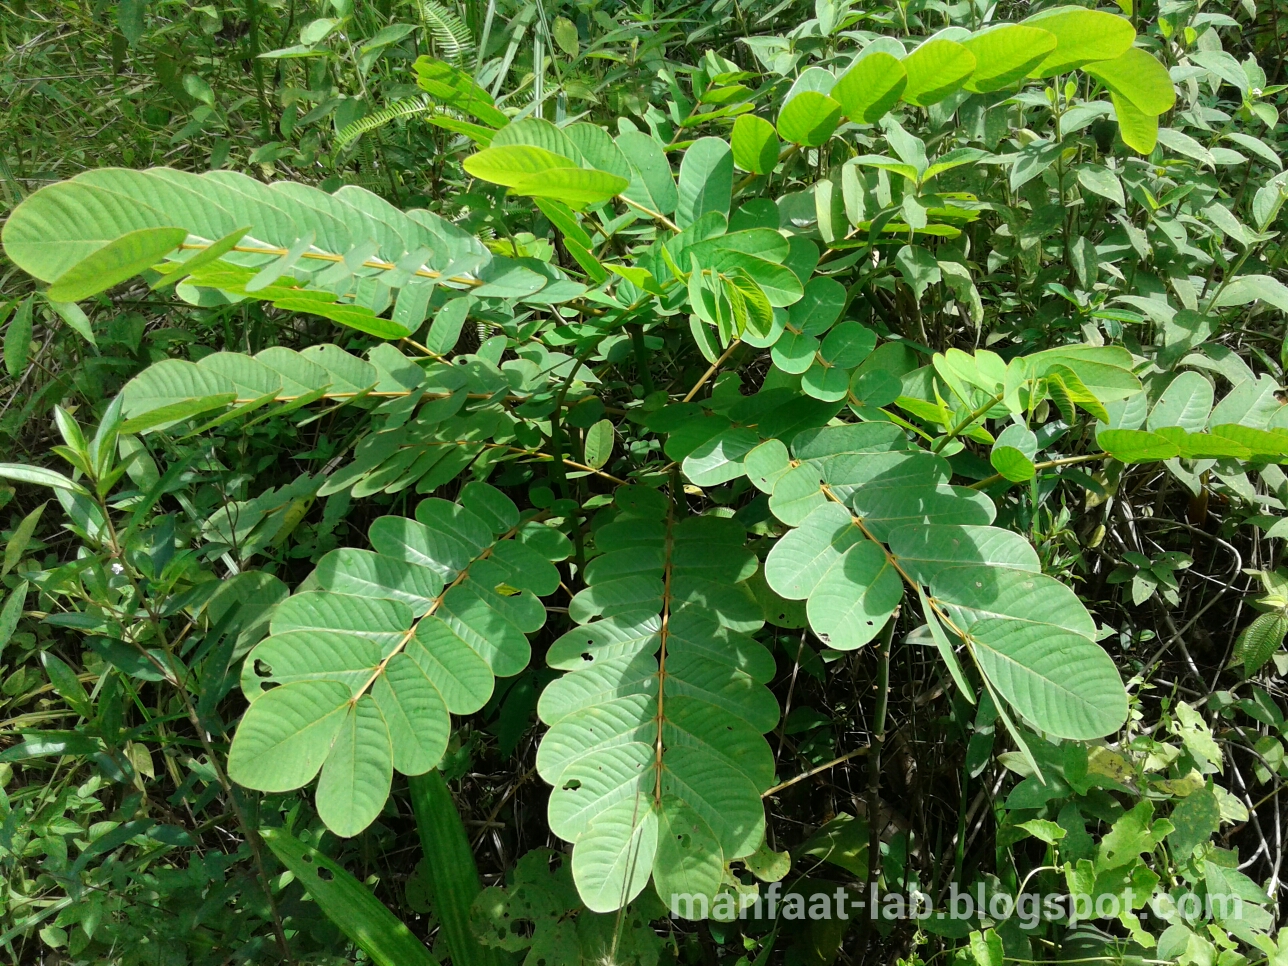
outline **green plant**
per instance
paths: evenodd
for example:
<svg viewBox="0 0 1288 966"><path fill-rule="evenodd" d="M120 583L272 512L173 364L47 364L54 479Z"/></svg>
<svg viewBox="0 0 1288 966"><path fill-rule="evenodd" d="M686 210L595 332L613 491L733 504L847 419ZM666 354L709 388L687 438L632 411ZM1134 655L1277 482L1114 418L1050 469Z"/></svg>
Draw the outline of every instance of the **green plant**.
<svg viewBox="0 0 1288 966"><path fill-rule="evenodd" d="M363 85L386 53L401 52L419 89L336 123L336 150L374 150L386 132L434 139L433 192L254 178L239 171L97 168L38 190L11 211L2 232L5 256L48 288L13 304L11 375L22 369L37 305L94 338L94 320L77 306L126 283L208 319L261 318L271 338L234 337L133 370L118 394L53 412L64 468L6 462L0 478L53 489L76 542L35 562L27 546L54 513L24 502L6 557L15 625L34 589L41 621L77 642L38 660L78 722L62 733L32 732L0 758L17 763L77 753L113 781L130 781L138 743L181 725L238 824L279 955L290 956L296 914L257 837L293 872L312 852L282 828L378 842L399 814L404 775L428 860L416 870L453 963L524 951L535 966L560 946L653 964L661 945L648 920L694 914L674 897L753 898L778 880L807 892L920 889L937 900L959 882L1017 900L1031 880L1078 895L1118 897L1118 953L1197 963L1279 962L1272 912L1280 874L1259 816L1283 777L1282 718L1264 669L1284 638L1276 567L1288 448L1280 316L1288 307L1277 237L1285 188L1261 67L1222 50L1223 15L1178 8L1143 17L1065 6L998 23L973 6L868 10L822 0L783 36L748 33L775 12L673 4L652 36L601 9L488 4L479 24L437 3L354 44L365 14L339 3L266 60L348 70ZM459 778L489 731L502 760L513 756L534 715L543 728L499 809L533 772L551 786L539 832L570 844L569 862L537 849L514 861L496 839L505 885L483 889L443 773ZM911 927L902 956L934 934L947 954L986 965L1105 951L1113 936L983 914ZM846 927L777 923L761 934L717 912L665 955L713 959L712 944L826 962L838 955ZM79 684L76 652L94 657L100 685L154 688L158 712L127 741ZM863 759L866 789L788 834L782 802ZM304 883L322 911L375 961L400 957L371 938L383 910L364 890L350 918L325 886ZM1143 920L1144 903L1235 892L1255 910L1243 918ZM1264 583L1263 613L1236 638L1221 609L1242 598L1245 563ZM1231 825L1253 824L1270 875L1261 886L1239 872ZM934 768L960 801L927 805L914 746L935 743ZM895 822L889 788L897 761L918 815ZM692 19L702 50L675 61L669 32ZM901 923L878 915L860 928L894 950ZM435 46L413 61L407 44L420 28ZM657 105L630 89L645 64ZM1235 762L1253 755L1260 802ZM1217 681L1232 659L1244 672L1226 691ZM986 802L992 845L975 846Z"/></svg>

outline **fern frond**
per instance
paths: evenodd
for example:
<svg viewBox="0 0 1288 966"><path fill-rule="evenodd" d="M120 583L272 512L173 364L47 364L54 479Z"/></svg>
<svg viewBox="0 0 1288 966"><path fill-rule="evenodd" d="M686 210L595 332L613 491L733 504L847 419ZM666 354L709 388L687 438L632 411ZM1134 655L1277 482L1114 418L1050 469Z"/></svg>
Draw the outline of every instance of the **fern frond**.
<svg viewBox="0 0 1288 966"><path fill-rule="evenodd" d="M400 118L412 117L430 109L431 102L428 96L423 94L398 100L378 111L349 124L337 133L337 143L340 148L346 147L364 134Z"/></svg>
<svg viewBox="0 0 1288 966"><path fill-rule="evenodd" d="M423 25L432 37L436 52L440 58L456 65L474 52L474 41L471 31L458 14L437 0L421 0L418 4Z"/></svg>

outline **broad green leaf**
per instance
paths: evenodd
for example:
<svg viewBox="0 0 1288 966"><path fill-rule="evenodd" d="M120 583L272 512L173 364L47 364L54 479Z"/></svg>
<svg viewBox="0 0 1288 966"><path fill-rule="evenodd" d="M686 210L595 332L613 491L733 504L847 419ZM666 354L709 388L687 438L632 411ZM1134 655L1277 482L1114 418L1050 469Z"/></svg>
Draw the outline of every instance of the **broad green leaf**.
<svg viewBox="0 0 1288 966"><path fill-rule="evenodd" d="M1199 432L1205 427L1213 404L1214 394L1212 384L1203 376L1195 371L1181 372L1168 385L1151 410L1146 424L1149 432L1168 427L1179 427L1189 432Z"/></svg>
<svg viewBox="0 0 1288 966"><path fill-rule="evenodd" d="M975 658L994 686L1024 718L1053 736L1076 740L1088 740L1115 733L1127 718L1127 694L1111 657L1097 644L1083 636L1042 625L1005 620L985 620L973 624L970 630Z"/></svg>
<svg viewBox="0 0 1288 966"><path fill-rule="evenodd" d="M791 306L789 316L792 326L807 335L820 336L836 322L844 308L847 298L846 288L834 279L816 276L808 280L804 287L802 297Z"/></svg>
<svg viewBox="0 0 1288 966"><path fill-rule="evenodd" d="M890 53L883 51L874 51L864 56L859 57L838 79L831 93L832 97L841 103L845 116L855 122L873 124L890 111L902 94L907 83L907 74L903 64Z"/></svg>
<svg viewBox="0 0 1288 966"><path fill-rule="evenodd" d="M344 683L355 697L371 681L380 664L384 649L369 636L357 633L344 633L328 629L310 629L306 631L291 631L275 632L252 651L253 657L243 665L241 684L246 697L253 702L266 694L265 685L281 685L309 680L328 680ZM406 633L397 636L400 642Z"/></svg>
<svg viewBox="0 0 1288 966"><path fill-rule="evenodd" d="M778 135L786 141L808 147L815 147L826 143L836 128L842 114L842 106L830 97L815 91L806 90L799 93L786 103L780 112L777 124Z"/></svg>
<svg viewBox="0 0 1288 966"><path fill-rule="evenodd" d="M902 63L907 75L907 82L901 96L905 102L918 106L928 106L942 100L960 88L976 69L975 56L962 44L942 38L933 38L923 43L906 57Z"/></svg>
<svg viewBox="0 0 1288 966"><path fill-rule="evenodd" d="M582 900L590 911L604 913L616 911L640 894L647 884L653 869L658 840L657 814L645 801L632 798L619 801L596 814L583 834L578 837L573 849L572 865L573 877Z"/></svg>
<svg viewBox="0 0 1288 966"><path fill-rule="evenodd" d="M319 816L331 830L341 837L352 837L367 828L380 812L387 800L392 779L393 754L389 728L379 707L370 695L365 694L348 710L322 769L317 789L316 802Z"/></svg>
<svg viewBox="0 0 1288 966"><path fill-rule="evenodd" d="M686 151L680 168L675 217L676 224L682 229L691 225L708 212L716 212L728 218L731 197L734 159L729 145L718 137L703 137L694 142Z"/></svg>
<svg viewBox="0 0 1288 966"><path fill-rule="evenodd" d="M1036 624L1048 631L1058 627L1092 640L1096 637L1095 624L1085 607L1074 592L1061 582L1047 575L1007 567L971 565L940 570L932 579L930 586L932 596L947 609L957 627L968 631L973 624L986 620L1003 618L1015 622Z"/></svg>
<svg viewBox="0 0 1288 966"><path fill-rule="evenodd" d="M743 114L735 122L731 136L731 145L735 163L745 171L762 175L772 172L778 161L780 145L773 126L768 121L751 114Z"/></svg>
<svg viewBox="0 0 1288 966"><path fill-rule="evenodd" d="M586 431L584 450L586 460L589 465L598 469L604 466L611 457L613 448L615 431L613 425L610 420L605 419L597 422Z"/></svg>
<svg viewBox="0 0 1288 966"><path fill-rule="evenodd" d="M1283 311L1288 311L1288 286L1279 280L1265 274L1249 274L1236 276L1220 291L1215 303L1219 306L1234 306L1247 304L1258 299L1273 305Z"/></svg>
<svg viewBox="0 0 1288 966"><path fill-rule="evenodd" d="M974 92L989 92L1003 89L1020 81L1055 49L1056 39L1053 34L1037 27L1018 24L999 24L980 31L961 41L962 45L976 58L975 71L963 86Z"/></svg>
<svg viewBox="0 0 1288 966"><path fill-rule="evenodd" d="M259 833L279 860L294 874L329 919L367 954L377 966L438 966L438 962L421 941L353 876L337 863L319 851L300 842L283 828L263 828Z"/></svg>
<svg viewBox="0 0 1288 966"><path fill-rule="evenodd" d="M825 503L813 511L795 528L774 544L765 562L765 576L770 587L781 596L790 600L809 598L829 571L838 564L850 547L865 540L863 533L854 525L849 511L837 503Z"/></svg>
<svg viewBox="0 0 1288 966"><path fill-rule="evenodd" d="M1060 6L1039 12L1025 19L1022 24L1050 32L1056 39L1056 47L1027 76L1039 78L1051 77L1090 63L1111 60L1125 53L1133 44L1135 32L1130 21L1114 14L1073 6Z"/></svg>
<svg viewBox="0 0 1288 966"><path fill-rule="evenodd" d="M1077 173L1079 183L1088 190L1118 204L1121 208L1126 206L1125 195L1117 174L1099 165L1083 165L1078 168Z"/></svg>
<svg viewBox="0 0 1288 966"><path fill-rule="evenodd" d="M277 792L289 791L307 784L320 770L350 710L351 690L340 682L323 680L299 682L274 688L252 704L243 717L229 752L228 764L229 776L239 784L262 791Z"/></svg>
<svg viewBox="0 0 1288 966"><path fill-rule="evenodd" d="M657 844L653 868L654 881L659 896L668 897L684 895L703 896L713 900L724 878L719 843L710 827L696 811L678 797L664 796L658 816ZM681 907L670 910L679 915Z"/></svg>
<svg viewBox="0 0 1288 966"><path fill-rule="evenodd" d="M617 147L626 158L632 170L631 186L622 193L624 198L635 202L663 215L668 215L676 210L678 195L676 182L662 145L652 137L636 131L625 131L616 138Z"/></svg>
<svg viewBox="0 0 1288 966"><path fill-rule="evenodd" d="M824 575L809 595L807 611L811 627L830 647L840 650L850 650L864 645L879 633L902 599L904 591L903 581L881 546L867 539L849 547Z"/></svg>
<svg viewBox="0 0 1288 966"><path fill-rule="evenodd" d="M897 528L889 534L889 548L901 567L916 581L928 585L943 569L970 564L981 564L1006 567L1040 574L1041 568L1037 553L1024 537L1001 528L967 525L916 525Z"/></svg>
<svg viewBox="0 0 1288 966"><path fill-rule="evenodd" d="M444 701L431 677L405 652L393 656L373 686L372 696L388 728L391 741L392 766L402 774L420 775L437 766L446 748L450 733L450 721Z"/></svg>
<svg viewBox="0 0 1288 966"><path fill-rule="evenodd" d="M330 552L321 559L315 572L319 588L324 590L361 596L385 597L408 604L415 616L423 614L443 590L443 580L434 570L388 556L354 548L342 548Z"/></svg>
<svg viewBox="0 0 1288 966"><path fill-rule="evenodd" d="M1099 431L1096 436L1097 442L1106 452L1125 463L1149 462L1170 459L1179 455L1179 449L1176 444L1154 433L1140 430L1114 429Z"/></svg>
<svg viewBox="0 0 1288 966"><path fill-rule="evenodd" d="M1022 482L1032 479L1036 472L1033 461L1037 450L1037 436L1023 425L1013 424L998 435L990 454L990 461L999 474L1013 482Z"/></svg>
<svg viewBox="0 0 1288 966"><path fill-rule="evenodd" d="M1083 70L1120 98L1128 100L1144 115L1153 116L1164 114L1174 106L1176 100L1175 89L1167 70L1154 56L1142 48L1132 47L1119 56L1111 60L1099 61L1085 66Z"/></svg>
<svg viewBox="0 0 1288 966"><path fill-rule="evenodd" d="M891 531L909 523L989 525L997 514L993 501L983 494L960 486L913 484L882 484L858 487L851 499L851 505L869 533L877 540L885 540Z"/></svg>
<svg viewBox="0 0 1288 966"><path fill-rule="evenodd" d="M1148 155L1153 151L1158 139L1158 117L1143 113L1130 101L1116 93L1111 93L1111 98L1119 125L1119 132L1125 144L1142 155Z"/></svg>
<svg viewBox="0 0 1288 966"><path fill-rule="evenodd" d="M609 200L624 191L630 185L628 180L608 172L574 167L558 167L520 178L511 186L510 193L538 198L546 198L561 202L575 209L579 209Z"/></svg>
<svg viewBox="0 0 1288 966"><path fill-rule="evenodd" d="M187 238L187 231L181 228L142 228L118 237L66 271L55 280L48 290L49 298L56 301L76 302L108 289L136 275L156 263L179 246Z"/></svg>
<svg viewBox="0 0 1288 966"><path fill-rule="evenodd" d="M542 148L529 145L505 145L486 148L465 159L463 166L467 173L482 180L511 187L517 186L530 178L555 169L565 169L574 166L572 160Z"/></svg>
<svg viewBox="0 0 1288 966"><path fill-rule="evenodd" d="M749 451L760 443L760 436L753 431L738 426L725 431L700 445L682 461L683 473L697 486L710 487L736 479L744 474L743 460Z"/></svg>

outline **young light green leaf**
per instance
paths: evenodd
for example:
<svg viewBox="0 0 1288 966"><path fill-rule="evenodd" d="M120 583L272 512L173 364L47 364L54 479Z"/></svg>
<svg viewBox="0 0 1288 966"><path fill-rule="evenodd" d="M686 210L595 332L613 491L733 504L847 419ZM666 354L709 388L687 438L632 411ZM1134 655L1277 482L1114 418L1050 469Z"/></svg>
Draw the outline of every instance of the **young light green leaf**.
<svg viewBox="0 0 1288 966"><path fill-rule="evenodd" d="M830 95L841 103L845 116L855 122L873 124L889 112L903 93L907 83L907 73L903 64L890 53L878 50L858 58L838 79Z"/></svg>
<svg viewBox="0 0 1288 966"><path fill-rule="evenodd" d="M1089 63L1110 60L1121 55L1131 47L1136 35L1130 20L1105 12L1074 6L1058 6L1035 14L1025 19L1022 24L1050 32L1056 39L1056 46L1040 63L1029 72L1029 77L1044 78L1054 76Z"/></svg>
<svg viewBox="0 0 1288 966"><path fill-rule="evenodd" d="M764 119L751 114L743 114L735 122L731 136L731 144L735 163L745 171L762 175L772 172L778 161L780 144L773 125Z"/></svg>
<svg viewBox="0 0 1288 966"><path fill-rule="evenodd" d="M998 24L975 33L960 42L975 58L976 68L964 85L968 90L979 93L1000 90L1020 81L1056 47L1056 38L1050 32L1037 27L1018 24Z"/></svg>
<svg viewBox="0 0 1288 966"><path fill-rule="evenodd" d="M826 143L836 128L842 114L842 106L832 98L816 91L806 90L797 94L785 104L780 113L777 124L778 134L786 141L808 147L815 147Z"/></svg>
<svg viewBox="0 0 1288 966"><path fill-rule="evenodd" d="M1172 108L1176 100L1175 88L1166 68L1151 54L1142 48L1132 47L1119 56L1111 60L1100 61L1084 66L1084 72L1099 81L1115 94L1129 101L1144 115L1155 116L1163 114Z"/></svg>
<svg viewBox="0 0 1288 966"><path fill-rule="evenodd" d="M465 159L463 165L467 173L488 182L513 187L532 177L554 169L565 169L574 166L571 159L542 148L524 144L487 147Z"/></svg>
<svg viewBox="0 0 1288 966"><path fill-rule="evenodd" d="M939 102L960 88L976 69L976 58L963 44L943 38L933 38L923 43L906 57L902 63L907 75L907 82L901 96L905 102L918 106L928 106Z"/></svg>
<svg viewBox="0 0 1288 966"><path fill-rule="evenodd" d="M561 202L577 210L607 201L629 188L629 180L608 172L574 167L555 167L538 173L516 178L510 188L510 194L549 199ZM502 148L491 148L487 150L509 150Z"/></svg>

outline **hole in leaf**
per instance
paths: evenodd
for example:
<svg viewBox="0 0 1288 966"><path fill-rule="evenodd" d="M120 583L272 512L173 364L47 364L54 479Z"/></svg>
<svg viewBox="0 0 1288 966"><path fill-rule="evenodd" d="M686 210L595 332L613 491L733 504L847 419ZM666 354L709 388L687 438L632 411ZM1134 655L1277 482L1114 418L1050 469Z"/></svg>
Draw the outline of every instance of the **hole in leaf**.
<svg viewBox="0 0 1288 966"><path fill-rule="evenodd" d="M563 790L575 791L580 789L581 785L580 781L576 779L571 779L563 785Z"/></svg>
<svg viewBox="0 0 1288 966"><path fill-rule="evenodd" d="M331 870L325 867L319 867L317 873L320 880L327 881L333 881L334 875Z"/></svg>
<svg viewBox="0 0 1288 966"><path fill-rule="evenodd" d="M531 938L535 931L535 923L531 920L525 919L513 920L510 926L511 932L516 936L523 938Z"/></svg>

